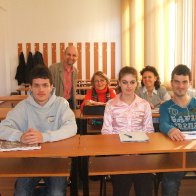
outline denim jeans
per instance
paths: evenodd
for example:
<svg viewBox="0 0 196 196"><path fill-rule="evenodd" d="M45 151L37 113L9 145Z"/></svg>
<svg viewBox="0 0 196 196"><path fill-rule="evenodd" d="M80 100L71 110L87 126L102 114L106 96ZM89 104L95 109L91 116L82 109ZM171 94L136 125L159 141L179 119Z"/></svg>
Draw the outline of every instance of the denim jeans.
<svg viewBox="0 0 196 196"><path fill-rule="evenodd" d="M48 178L43 178L46 185L47 187L45 196L65 196L66 194L66 177L46 177ZM42 179L41 177L30 177L26 178L18 178L15 185L15 196L33 196L34 194L34 190L39 181Z"/></svg>
<svg viewBox="0 0 196 196"><path fill-rule="evenodd" d="M181 179L185 176L186 172L166 172L168 173L163 173L162 184L162 196L178 196L178 194L180 187L181 183Z"/></svg>

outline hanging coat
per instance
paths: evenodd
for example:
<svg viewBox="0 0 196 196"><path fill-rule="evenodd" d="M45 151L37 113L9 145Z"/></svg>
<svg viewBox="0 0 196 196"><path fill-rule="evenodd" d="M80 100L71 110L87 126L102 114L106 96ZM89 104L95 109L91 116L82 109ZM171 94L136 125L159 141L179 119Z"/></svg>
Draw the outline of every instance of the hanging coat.
<svg viewBox="0 0 196 196"><path fill-rule="evenodd" d="M26 65L25 68L25 82L28 83L29 83L29 76L30 72L32 69L34 65L32 52L29 52Z"/></svg>
<svg viewBox="0 0 196 196"><path fill-rule="evenodd" d="M35 52L33 59L34 63L34 67L35 66L39 64L45 65L44 62L44 60L41 52L37 51L36 50L36 54Z"/></svg>
<svg viewBox="0 0 196 196"><path fill-rule="evenodd" d="M25 83L25 60L23 52L21 52L19 56L19 65L18 65L16 73L15 78L18 82L18 85L22 85L20 84Z"/></svg>

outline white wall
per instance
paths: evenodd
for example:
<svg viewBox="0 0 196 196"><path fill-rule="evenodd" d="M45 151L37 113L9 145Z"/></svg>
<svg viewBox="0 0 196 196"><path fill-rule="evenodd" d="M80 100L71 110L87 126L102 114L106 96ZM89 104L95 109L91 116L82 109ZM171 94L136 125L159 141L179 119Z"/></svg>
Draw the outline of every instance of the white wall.
<svg viewBox="0 0 196 196"><path fill-rule="evenodd" d="M35 43L51 43L70 42L68 41L77 42L116 42L116 66L117 73L120 68L120 27L120 0L47 0L0 0L0 8L2 7L6 13L5 19L6 23L7 40L5 40L7 48L6 54L8 58L6 66L10 73L6 73L6 77L11 81L9 85L13 92L17 87L17 81L14 79L18 63L17 50L17 43L28 43L26 42ZM0 70L4 70L4 65L0 62ZM2 90L2 85L0 85L0 93ZM8 86L7 90L9 90Z"/></svg>

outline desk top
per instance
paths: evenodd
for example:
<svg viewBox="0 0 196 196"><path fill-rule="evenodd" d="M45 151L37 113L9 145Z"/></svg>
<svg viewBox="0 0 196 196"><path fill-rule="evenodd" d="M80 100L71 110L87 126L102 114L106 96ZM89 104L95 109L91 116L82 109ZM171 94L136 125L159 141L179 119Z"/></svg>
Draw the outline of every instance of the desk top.
<svg viewBox="0 0 196 196"><path fill-rule="evenodd" d="M21 87L15 90L19 91L27 91L31 88L27 87Z"/></svg>
<svg viewBox="0 0 196 196"><path fill-rule="evenodd" d="M196 140L189 141L175 142L174 142L169 138L161 133L152 133L148 135L151 141L147 142L123 142L125 143L120 142L119 136L117 135L84 135L80 136L80 147L82 150L81 154L84 156L107 155L111 155L130 154L136 154L157 153L179 152L189 151L191 152L196 150Z"/></svg>
<svg viewBox="0 0 196 196"><path fill-rule="evenodd" d="M14 108L0 108L0 120L2 120L6 118L8 112Z"/></svg>
<svg viewBox="0 0 196 196"><path fill-rule="evenodd" d="M103 119L103 115L86 115L81 112L80 120L81 119ZM160 116L160 114L158 113L152 113L152 118L159 118Z"/></svg>
<svg viewBox="0 0 196 196"><path fill-rule="evenodd" d="M0 96L0 101L20 101L28 97L26 96L28 95L12 95L10 96Z"/></svg>
<svg viewBox="0 0 196 196"><path fill-rule="evenodd" d="M69 157L75 157L79 155L79 141L80 137L81 136L77 135L76 136L66 139L60 141L54 142L49 143L49 142L41 144L41 149L39 150L35 150L19 151L1 152L0 153L0 158L7 158L11 157L13 158L15 157L20 158L41 157L53 158L54 157L58 158Z"/></svg>

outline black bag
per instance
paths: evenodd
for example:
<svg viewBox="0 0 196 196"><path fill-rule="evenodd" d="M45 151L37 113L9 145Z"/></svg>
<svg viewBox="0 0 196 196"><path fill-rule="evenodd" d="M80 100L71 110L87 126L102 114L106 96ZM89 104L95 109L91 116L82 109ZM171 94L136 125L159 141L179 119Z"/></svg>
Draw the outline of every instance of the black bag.
<svg viewBox="0 0 196 196"><path fill-rule="evenodd" d="M105 106L100 106L102 105L98 106L84 106L83 109L83 114L88 115L104 115Z"/></svg>

